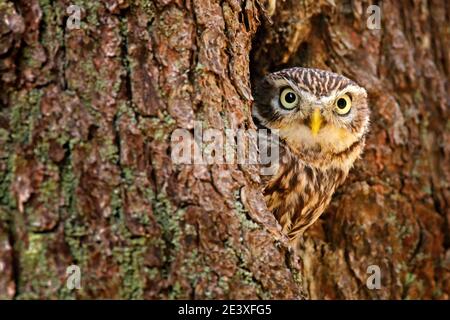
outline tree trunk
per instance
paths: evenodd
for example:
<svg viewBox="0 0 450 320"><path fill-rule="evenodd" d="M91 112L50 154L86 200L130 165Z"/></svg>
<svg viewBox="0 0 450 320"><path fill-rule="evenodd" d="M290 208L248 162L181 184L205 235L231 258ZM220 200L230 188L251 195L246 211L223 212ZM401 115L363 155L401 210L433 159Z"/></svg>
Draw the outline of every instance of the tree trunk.
<svg viewBox="0 0 450 320"><path fill-rule="evenodd" d="M302 269L300 278L311 298L343 299L356 298L410 299L431 298L449 299L450 290L450 184L450 135L448 81L450 66L448 21L450 12L448 2L436 0L426 1L376 1L381 10L381 29L370 30L371 1L321 1L289 1L278 1L273 25L261 29L254 47L252 74L255 79L265 72L284 67L299 65L332 70L347 76L367 89L371 108L371 130L362 160L357 161L345 185L336 192L332 203L323 218L310 229L300 252ZM380 267L381 287L378 291L367 288L368 267L374 265Z"/></svg>
<svg viewBox="0 0 450 320"><path fill-rule="evenodd" d="M380 2L382 17L381 30L369 30L366 24L368 2L296 0L191 1L75 0L0 0L0 299L116 298L175 299L229 298L233 299L366 298L448 298L450 293L449 126L448 117L448 4L444 1ZM195 125L234 132L254 128L250 115L252 97L251 82L267 72L294 65L330 69L352 78L368 90L372 109L372 129L363 159L359 160L323 218L308 231L297 254L291 253L274 217L267 209L262 198L258 166L249 164L177 164L172 160L171 135L177 128L195 136ZM381 273L381 289L370 290L366 285L369 265L378 265ZM81 272L81 289L68 287L67 267L77 265ZM80 26L73 27L74 10L80 8Z"/></svg>

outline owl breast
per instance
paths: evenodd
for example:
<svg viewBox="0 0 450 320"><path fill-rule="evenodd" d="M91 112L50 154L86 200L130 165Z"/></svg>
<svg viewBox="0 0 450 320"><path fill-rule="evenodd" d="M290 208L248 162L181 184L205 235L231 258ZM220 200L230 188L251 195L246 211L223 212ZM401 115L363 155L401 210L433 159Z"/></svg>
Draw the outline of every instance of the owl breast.
<svg viewBox="0 0 450 320"><path fill-rule="evenodd" d="M282 155L279 167L275 175L268 180L264 191L265 199L269 209L273 212L283 229L283 232L293 241L307 229L312 224L317 220L324 211L329 203L336 188L344 182L349 170L333 167L317 167L307 163L293 154L285 150Z"/></svg>

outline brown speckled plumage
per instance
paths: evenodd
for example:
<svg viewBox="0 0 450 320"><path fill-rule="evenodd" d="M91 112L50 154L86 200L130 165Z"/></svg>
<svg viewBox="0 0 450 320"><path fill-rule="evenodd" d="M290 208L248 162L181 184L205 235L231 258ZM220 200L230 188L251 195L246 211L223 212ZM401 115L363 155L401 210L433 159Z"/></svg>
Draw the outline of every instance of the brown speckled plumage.
<svg viewBox="0 0 450 320"><path fill-rule="evenodd" d="M273 212L291 241L295 241L309 226L315 222L327 207L336 188L344 182L353 163L361 155L369 123L369 111L365 90L349 79L340 75L322 70L302 68L291 68L267 75L257 87L253 109L253 117L257 126L277 130L280 138L280 160L273 174L264 178L265 187L264 191L268 208ZM281 101L282 91L287 89L295 93L298 101L293 109L285 109ZM337 113L337 100L346 95L350 100L350 111L344 115ZM320 114L319 132L313 132L312 115L314 110Z"/></svg>

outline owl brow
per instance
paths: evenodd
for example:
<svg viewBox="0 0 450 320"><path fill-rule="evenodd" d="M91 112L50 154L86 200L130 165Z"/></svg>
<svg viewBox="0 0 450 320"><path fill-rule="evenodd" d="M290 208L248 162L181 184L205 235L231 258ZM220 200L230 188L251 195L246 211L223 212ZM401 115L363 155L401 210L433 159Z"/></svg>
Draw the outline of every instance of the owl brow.
<svg viewBox="0 0 450 320"><path fill-rule="evenodd" d="M288 85L293 89L298 92L306 92L305 90L299 87L296 83L289 79L283 77L282 79L287 82Z"/></svg>
<svg viewBox="0 0 450 320"><path fill-rule="evenodd" d="M297 90L299 90L299 87L293 82L291 80L284 77L283 76L283 80L284 80L290 85L288 86L292 86L290 87Z"/></svg>
<svg viewBox="0 0 450 320"><path fill-rule="evenodd" d="M290 79L282 78L296 91L302 93L303 97L304 97L307 99L313 99L315 98L314 94L313 94L304 88L300 86L296 83L290 80Z"/></svg>
<svg viewBox="0 0 450 320"><path fill-rule="evenodd" d="M365 93L365 89L364 89L361 87L351 84L346 86L342 89L337 91L338 94L342 94L347 93L354 94L354 93L358 94L362 94Z"/></svg>

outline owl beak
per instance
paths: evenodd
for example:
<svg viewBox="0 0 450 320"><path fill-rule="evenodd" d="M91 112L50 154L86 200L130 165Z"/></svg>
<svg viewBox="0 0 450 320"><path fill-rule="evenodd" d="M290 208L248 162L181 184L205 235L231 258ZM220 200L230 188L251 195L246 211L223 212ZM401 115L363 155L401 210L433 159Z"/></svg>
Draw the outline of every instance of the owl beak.
<svg viewBox="0 0 450 320"><path fill-rule="evenodd" d="M319 109L318 108L314 110L312 116L311 115L310 125L311 131L313 136L316 136L320 129L322 122L322 117Z"/></svg>

